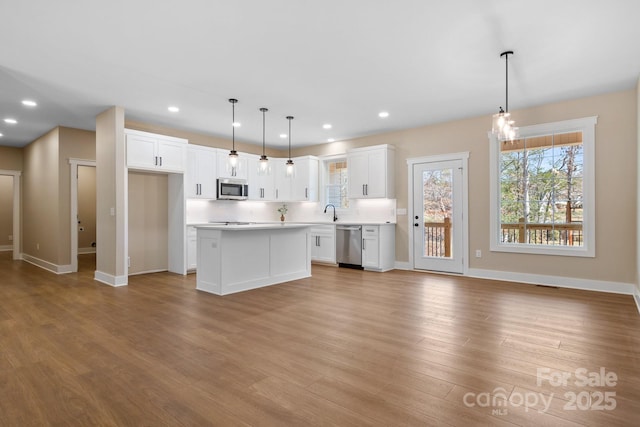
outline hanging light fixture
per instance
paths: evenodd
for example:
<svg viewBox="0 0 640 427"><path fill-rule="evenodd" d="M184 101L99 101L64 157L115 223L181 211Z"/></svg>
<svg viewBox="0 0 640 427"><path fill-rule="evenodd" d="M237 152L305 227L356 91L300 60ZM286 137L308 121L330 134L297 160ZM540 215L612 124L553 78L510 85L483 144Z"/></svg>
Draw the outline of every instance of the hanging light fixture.
<svg viewBox="0 0 640 427"><path fill-rule="evenodd" d="M265 113L269 110L263 107L259 109L262 113L263 117L263 152L259 160L258 174L263 175L268 174L268 159L265 153Z"/></svg>
<svg viewBox="0 0 640 427"><path fill-rule="evenodd" d="M235 120L235 104L239 101L236 99L230 99L228 100L232 105L232 149L229 154L228 159L228 166L231 173L237 167L238 163L238 154L235 148L235 128L240 126Z"/></svg>
<svg viewBox="0 0 640 427"><path fill-rule="evenodd" d="M289 139L289 144L288 148L289 152L289 157L286 163L286 176L291 177L294 175L294 163L292 159L291 158L291 121L295 118L292 116L287 116L286 119L288 120L289 124L289 131L288 135Z"/></svg>
<svg viewBox="0 0 640 427"><path fill-rule="evenodd" d="M505 109L501 107L498 113L493 115L492 133L500 140L506 141L507 140L512 141L518 137L518 128L514 126L514 122L511 118L508 108L508 56L514 54L513 50L500 53L500 57L505 57L506 92Z"/></svg>

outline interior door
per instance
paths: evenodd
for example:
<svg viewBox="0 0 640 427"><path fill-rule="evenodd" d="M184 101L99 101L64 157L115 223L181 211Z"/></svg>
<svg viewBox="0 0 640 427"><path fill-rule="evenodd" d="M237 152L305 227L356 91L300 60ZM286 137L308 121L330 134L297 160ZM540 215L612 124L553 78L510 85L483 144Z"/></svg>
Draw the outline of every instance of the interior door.
<svg viewBox="0 0 640 427"><path fill-rule="evenodd" d="M449 160L440 162L420 163L413 165L413 183L414 211L413 215L414 237L414 268L419 269L457 273L463 273L462 215L463 211L462 201L463 183L462 160Z"/></svg>

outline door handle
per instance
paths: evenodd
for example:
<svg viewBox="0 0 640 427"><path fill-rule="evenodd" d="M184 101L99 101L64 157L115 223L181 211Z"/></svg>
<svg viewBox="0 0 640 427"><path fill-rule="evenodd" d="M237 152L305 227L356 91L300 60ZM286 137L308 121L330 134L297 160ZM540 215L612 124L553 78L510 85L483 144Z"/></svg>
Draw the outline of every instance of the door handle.
<svg viewBox="0 0 640 427"><path fill-rule="evenodd" d="M416 215L415 218L417 221L419 218L419 216Z"/></svg>
<svg viewBox="0 0 640 427"><path fill-rule="evenodd" d="M159 157L160 161L160 164L158 165L162 166L162 157Z"/></svg>
<svg viewBox="0 0 640 427"><path fill-rule="evenodd" d="M305 188L305 199L308 198L308 188Z"/></svg>
<svg viewBox="0 0 640 427"><path fill-rule="evenodd" d="M363 184L362 187L362 194L365 195L366 195L365 188L365 184Z"/></svg>
<svg viewBox="0 0 640 427"><path fill-rule="evenodd" d="M416 227L419 227L419 223L414 223L415 228Z"/></svg>

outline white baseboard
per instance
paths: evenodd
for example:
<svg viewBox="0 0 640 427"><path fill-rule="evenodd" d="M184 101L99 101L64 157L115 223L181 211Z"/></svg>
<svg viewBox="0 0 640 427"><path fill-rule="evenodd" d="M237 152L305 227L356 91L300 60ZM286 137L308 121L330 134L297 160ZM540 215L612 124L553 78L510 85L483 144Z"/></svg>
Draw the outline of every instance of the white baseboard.
<svg viewBox="0 0 640 427"><path fill-rule="evenodd" d="M633 296L639 313L640 313L640 291L636 286L635 291Z"/></svg>
<svg viewBox="0 0 640 427"><path fill-rule="evenodd" d="M157 269L155 270L142 271L140 272L130 273L127 275L131 276L147 274L163 272L167 272L169 270L165 269Z"/></svg>
<svg viewBox="0 0 640 427"><path fill-rule="evenodd" d="M94 280L98 281L105 284L115 287L126 286L128 283L128 276L115 276L99 271L95 271Z"/></svg>
<svg viewBox="0 0 640 427"><path fill-rule="evenodd" d="M57 274L66 274L72 272L72 265L57 265L52 263L24 253L20 255L22 260L36 266Z"/></svg>
<svg viewBox="0 0 640 427"><path fill-rule="evenodd" d="M0 245L0 252L8 251L12 251L13 249L13 245Z"/></svg>
<svg viewBox="0 0 640 427"><path fill-rule="evenodd" d="M555 286L565 288L604 292L629 295L634 295L635 285L630 283L600 281L596 280L566 277L531 274L492 270L476 269L471 268L468 272L468 276L472 277L506 281L530 284Z"/></svg>
<svg viewBox="0 0 640 427"><path fill-rule="evenodd" d="M88 247L86 248L78 248L78 254L91 254L96 253L96 248L94 247Z"/></svg>

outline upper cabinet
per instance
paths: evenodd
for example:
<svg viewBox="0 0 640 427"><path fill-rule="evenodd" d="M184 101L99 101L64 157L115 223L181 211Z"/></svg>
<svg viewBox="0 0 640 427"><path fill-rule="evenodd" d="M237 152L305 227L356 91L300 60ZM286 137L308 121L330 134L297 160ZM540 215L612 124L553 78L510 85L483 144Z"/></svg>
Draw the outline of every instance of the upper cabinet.
<svg viewBox="0 0 640 427"><path fill-rule="evenodd" d="M217 149L195 145L188 145L187 150L187 165L185 173L185 193L187 198L216 199L217 157Z"/></svg>
<svg viewBox="0 0 640 427"><path fill-rule="evenodd" d="M177 138L145 132L125 129L126 148L127 158L127 167L131 169L151 170L156 171L182 173L185 171L185 164L187 140L185 139Z"/></svg>
<svg viewBox="0 0 640 427"><path fill-rule="evenodd" d="M259 160L259 156L247 155L248 159L248 181L249 193L248 200L270 201L275 199L275 184L273 172L273 165L271 164L267 174L261 175L258 172Z"/></svg>
<svg viewBox="0 0 640 427"><path fill-rule="evenodd" d="M351 150L347 152L349 192L349 198L395 198L394 173L395 149L392 145L379 145Z"/></svg>
<svg viewBox="0 0 640 427"><path fill-rule="evenodd" d="M248 179L249 171L249 156L244 153L238 153L238 161L236 167L231 167L228 160L229 158L229 150L217 149L218 154L217 156L218 160L217 169L217 177L226 178Z"/></svg>
<svg viewBox="0 0 640 427"><path fill-rule="evenodd" d="M298 157L293 159L295 167L295 175L293 180L292 193L292 199L296 201L318 201L319 162L318 158L313 156L305 156L303 157Z"/></svg>
<svg viewBox="0 0 640 427"><path fill-rule="evenodd" d="M292 201L292 196L293 176L287 176L286 171L286 159L278 158L272 158L270 161L274 177L275 191L274 200L286 202L287 201Z"/></svg>

